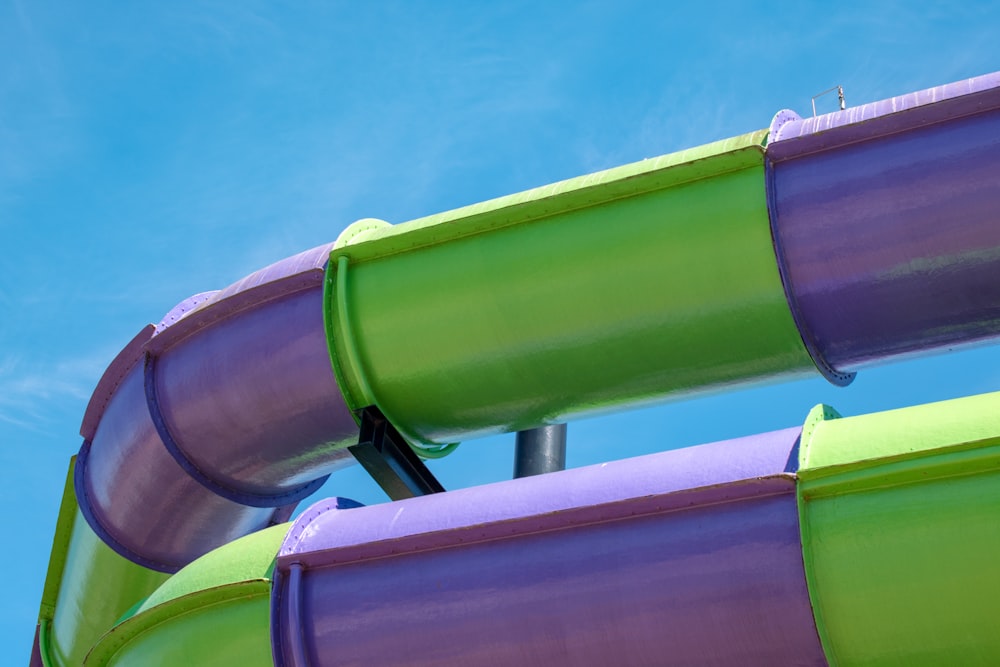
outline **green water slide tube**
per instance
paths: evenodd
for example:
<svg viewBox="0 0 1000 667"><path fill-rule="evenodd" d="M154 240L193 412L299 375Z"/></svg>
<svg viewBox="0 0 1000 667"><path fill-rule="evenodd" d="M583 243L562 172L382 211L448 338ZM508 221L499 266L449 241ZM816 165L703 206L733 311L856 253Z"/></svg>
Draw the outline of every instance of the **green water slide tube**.
<svg viewBox="0 0 1000 667"><path fill-rule="evenodd" d="M111 666L176 667L180 665L211 665L241 667L272 666L268 629L271 572L278 549L290 524L277 525L234 541L202 557L173 576L147 570L120 557L100 541L80 515L70 482L63 499L39 617L37 660L45 667Z"/></svg>
<svg viewBox="0 0 1000 667"><path fill-rule="evenodd" d="M331 255L326 286L326 317L331 353L341 389L352 409L374 404L414 442L439 443L570 420L586 414L657 401L676 394L719 389L760 377L782 378L815 371L786 303L769 231L764 168L765 131L760 131L394 226L365 221L345 231Z"/></svg>
<svg viewBox="0 0 1000 667"><path fill-rule="evenodd" d="M210 665L218 667L268 667L273 665L269 632L271 579L274 561L290 524L281 524L236 540L198 559L174 575L151 595L128 617L103 636L86 658L86 667L174 667L188 665Z"/></svg>
<svg viewBox="0 0 1000 667"><path fill-rule="evenodd" d="M73 667L81 665L96 640L136 604L167 579L167 575L144 568L123 558L102 542L84 519L77 505L72 480L76 457L72 457L61 505L40 608L37 647L44 667Z"/></svg>
<svg viewBox="0 0 1000 667"><path fill-rule="evenodd" d="M954 665L996 665L1000 659L1000 407L1000 392L915 407L842 419L832 409L819 405L808 418L801 437L798 491L805 569L819 632L830 664L912 667Z"/></svg>

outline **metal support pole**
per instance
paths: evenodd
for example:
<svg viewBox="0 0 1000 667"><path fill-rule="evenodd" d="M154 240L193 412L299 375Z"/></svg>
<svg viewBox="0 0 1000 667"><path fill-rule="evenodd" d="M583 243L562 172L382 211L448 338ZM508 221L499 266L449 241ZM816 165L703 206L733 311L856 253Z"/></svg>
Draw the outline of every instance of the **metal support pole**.
<svg viewBox="0 0 1000 667"><path fill-rule="evenodd" d="M565 469L566 457L566 438L567 428L566 424L557 424L518 432L516 438L514 470L514 477L518 478L547 473Z"/></svg>

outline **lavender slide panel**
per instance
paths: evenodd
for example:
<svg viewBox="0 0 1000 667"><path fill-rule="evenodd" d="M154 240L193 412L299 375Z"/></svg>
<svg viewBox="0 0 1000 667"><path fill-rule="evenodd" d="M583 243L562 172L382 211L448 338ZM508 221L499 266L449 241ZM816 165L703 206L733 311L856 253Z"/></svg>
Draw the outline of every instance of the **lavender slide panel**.
<svg viewBox="0 0 1000 667"><path fill-rule="evenodd" d="M170 571L227 542L264 527L328 473L353 461L345 447L357 438L357 426L342 400L329 360L322 317L323 269L330 249L329 244L290 257L253 274L223 290L196 295L178 304L156 327L148 327L115 362L100 403L93 408L84 430L93 433L80 486L94 530L121 554L149 567ZM150 409L163 423L155 426Z"/></svg>
<svg viewBox="0 0 1000 667"><path fill-rule="evenodd" d="M280 552L275 581L273 627L277 665L297 665L296 652L311 665L625 664L634 665L826 665L813 622L803 571L793 477L785 472L800 430L789 430L378 506L344 510L316 506L298 519ZM298 567L303 569L299 588L293 591Z"/></svg>
<svg viewBox="0 0 1000 667"><path fill-rule="evenodd" d="M318 272L323 273L334 244L328 243L304 251L279 261L255 272L236 282L217 293L213 301L222 301L239 294L248 292L270 283L280 281L291 276L303 276Z"/></svg>
<svg viewBox="0 0 1000 667"><path fill-rule="evenodd" d="M251 274L223 289L191 296L174 307L156 327L156 349L163 349L196 330L259 303L264 300L322 284L324 270L333 244L325 244L283 259Z"/></svg>
<svg viewBox="0 0 1000 667"><path fill-rule="evenodd" d="M537 476L485 485L364 508L363 513L326 511L327 501L320 501L302 513L290 530L280 552L281 556L377 543L409 536L545 515L555 512L701 487L706 487L794 471L797 464L796 448L801 427L781 430Z"/></svg>
<svg viewBox="0 0 1000 667"><path fill-rule="evenodd" d="M175 570L199 556L240 536L267 526L274 512L273 508L253 508L237 504L217 496L190 477L170 456L159 437L147 412L141 362L128 373L109 402L95 433L83 473L84 500L99 525L93 526L98 535L106 536L145 560L145 565L165 571Z"/></svg>
<svg viewBox="0 0 1000 667"><path fill-rule="evenodd" d="M467 665L471 664L572 665L826 665L812 617L802 566L793 479L783 479L784 492L722 503L713 500L681 510L639 515L536 532L517 533L505 538L307 569L303 575L298 625L289 624L291 610L279 609L284 653L277 664L295 665L291 643L301 636L309 665Z"/></svg>
<svg viewBox="0 0 1000 667"><path fill-rule="evenodd" d="M878 134L898 131L903 123L910 127L947 120L997 107L1000 102L1000 71L939 86L814 117L800 118L791 112L780 112L772 125L768 145L768 153L775 160L868 139Z"/></svg>
<svg viewBox="0 0 1000 667"><path fill-rule="evenodd" d="M37 625L36 628L29 663L29 667L44 667L44 664L42 660L40 649L40 625Z"/></svg>
<svg viewBox="0 0 1000 667"><path fill-rule="evenodd" d="M155 331L154 326L150 324L143 328L116 356L105 370L96 387L87 406L81 425L80 433L84 439L89 440L93 439L105 409L121 382L134 365L142 363L145 347Z"/></svg>
<svg viewBox="0 0 1000 667"><path fill-rule="evenodd" d="M154 328L155 334L159 335L168 328L175 325L182 319L186 317L200 306L207 302L216 300L215 298L219 293L218 289L193 295L183 300L174 306L161 320Z"/></svg>
<svg viewBox="0 0 1000 667"><path fill-rule="evenodd" d="M319 285L287 295L282 295L231 316L193 334L163 352L157 366L157 383L161 409L176 444L197 467L225 486L248 493L273 495L296 488L354 461L345 447L355 444L359 429L341 397L330 363L323 324L322 289Z"/></svg>
<svg viewBox="0 0 1000 667"><path fill-rule="evenodd" d="M901 131L769 164L771 172L776 242L790 296L805 331L827 362L843 372L893 357L996 338L1000 333L1000 181L1000 110L996 109L907 130L905 114L896 114Z"/></svg>

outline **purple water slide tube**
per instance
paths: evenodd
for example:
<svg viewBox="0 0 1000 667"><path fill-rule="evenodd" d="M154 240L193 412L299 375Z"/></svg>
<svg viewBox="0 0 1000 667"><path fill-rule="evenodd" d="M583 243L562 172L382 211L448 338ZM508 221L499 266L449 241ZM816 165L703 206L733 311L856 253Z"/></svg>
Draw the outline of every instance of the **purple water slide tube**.
<svg viewBox="0 0 1000 667"><path fill-rule="evenodd" d="M843 373L888 358L985 340L1000 334L1000 72L804 120L789 112L779 113L773 121L766 153L772 228L788 297L805 341L815 357Z"/></svg>
<svg viewBox="0 0 1000 667"><path fill-rule="evenodd" d="M150 568L170 572L224 543L288 517L296 502L315 490L330 472L352 461L345 447L356 440L358 429L340 394L330 365L322 319L322 278L330 247L326 245L287 259L258 272L220 292L196 296L178 305L158 326L145 328L108 368L88 406L82 429L85 442L77 463L75 484L82 511L99 535L121 555Z"/></svg>
<svg viewBox="0 0 1000 667"><path fill-rule="evenodd" d="M305 512L293 525L279 553L274 581L271 617L275 664L281 667L337 665L467 665L490 664L547 665L825 665L804 579L794 481L799 427L771 433L364 508L339 510L322 501Z"/></svg>

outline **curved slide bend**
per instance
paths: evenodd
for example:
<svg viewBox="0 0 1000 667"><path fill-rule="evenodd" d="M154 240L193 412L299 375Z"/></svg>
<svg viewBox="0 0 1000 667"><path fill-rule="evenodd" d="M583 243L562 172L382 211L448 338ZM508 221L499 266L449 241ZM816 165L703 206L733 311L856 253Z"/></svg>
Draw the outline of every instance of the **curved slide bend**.
<svg viewBox="0 0 1000 667"><path fill-rule="evenodd" d="M486 433L515 430L712 389L818 370L839 384L863 365L941 347L996 338L1000 330L1000 231L995 212L1000 202L1000 75L990 75L809 120L780 112L768 133L755 133L392 227L367 221L352 226L337 242L280 262L220 292L194 297L139 334L109 367L87 411L74 480L81 516L70 501L61 519L41 616L38 651L51 664L80 664L95 640L170 573L238 537L278 522L329 473L350 461L346 448L358 435L351 411L374 403L415 443L440 444ZM95 576L120 593L94 607Z"/></svg>

